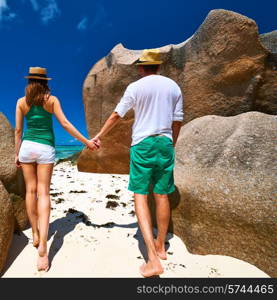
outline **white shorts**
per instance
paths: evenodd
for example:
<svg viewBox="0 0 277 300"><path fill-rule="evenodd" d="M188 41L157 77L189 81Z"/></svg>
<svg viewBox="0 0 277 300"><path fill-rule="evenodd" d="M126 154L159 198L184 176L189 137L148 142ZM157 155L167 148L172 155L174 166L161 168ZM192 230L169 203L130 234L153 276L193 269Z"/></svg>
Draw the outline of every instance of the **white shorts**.
<svg viewBox="0 0 277 300"><path fill-rule="evenodd" d="M26 140L24 140L21 145L19 153L19 162L24 163L32 163L36 162L38 164L50 164L55 162L55 149L53 146L39 143Z"/></svg>

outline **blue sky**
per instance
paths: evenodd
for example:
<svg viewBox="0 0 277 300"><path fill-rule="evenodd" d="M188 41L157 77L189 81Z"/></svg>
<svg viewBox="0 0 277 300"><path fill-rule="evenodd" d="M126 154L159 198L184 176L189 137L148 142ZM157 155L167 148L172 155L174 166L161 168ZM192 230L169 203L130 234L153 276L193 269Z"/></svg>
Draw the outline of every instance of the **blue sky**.
<svg viewBox="0 0 277 300"><path fill-rule="evenodd" d="M222 8L232 10L254 19L258 24L260 34L277 29L276 19L277 1L234 0L227 1L210 0L206 1L164 0L142 0L138 1L122 0L31 0L0 0L0 68L1 72L0 89L0 109L8 118L14 127L14 112L16 100L24 94L25 82L24 77L28 71L29 66L40 66L48 68L48 75L54 79L50 82L51 92L60 99L66 116L83 134L87 135L82 98L82 84L91 67L117 44L121 42L126 47L132 49L138 49L159 47L164 45L180 43L192 35L197 29L211 9ZM59 124L55 121L57 144L68 144L76 142L63 130Z"/></svg>

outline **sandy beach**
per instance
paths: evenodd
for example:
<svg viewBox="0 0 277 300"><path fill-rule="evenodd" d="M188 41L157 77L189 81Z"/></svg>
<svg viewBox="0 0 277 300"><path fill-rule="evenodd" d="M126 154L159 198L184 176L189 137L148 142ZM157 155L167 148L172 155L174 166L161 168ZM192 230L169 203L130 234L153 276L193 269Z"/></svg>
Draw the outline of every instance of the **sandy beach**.
<svg viewBox="0 0 277 300"><path fill-rule="evenodd" d="M127 190L128 175L97 174L78 172L77 167L68 162L64 162L55 166L51 186L52 205L48 244L51 267L47 273L36 271L36 249L32 245L31 228L27 229L19 235L15 234L5 269L2 277L140 277L139 266L143 263L145 255L145 248L142 237L139 231L134 209L134 201L132 193ZM159 277L269 277L267 274L250 264L232 257L217 255L194 255L188 252L187 248L180 238L175 235L168 234L168 261L162 261L165 272Z"/></svg>

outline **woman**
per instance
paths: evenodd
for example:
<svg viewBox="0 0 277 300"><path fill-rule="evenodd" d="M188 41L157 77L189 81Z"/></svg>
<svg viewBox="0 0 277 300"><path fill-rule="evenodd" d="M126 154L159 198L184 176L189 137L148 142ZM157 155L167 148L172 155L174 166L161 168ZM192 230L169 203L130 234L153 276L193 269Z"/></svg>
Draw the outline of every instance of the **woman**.
<svg viewBox="0 0 277 300"><path fill-rule="evenodd" d="M63 112L59 101L55 96L51 95L48 85L48 81L46 69L38 67L30 67L29 71L29 75L25 77L29 80L25 90L25 96L17 100L16 111L16 118L15 141L16 153L15 162L18 167L22 167L26 188L26 207L29 220L32 228L33 240L33 245L38 248L38 260L37 264L38 270L43 270L48 271L49 265L47 247L47 240L49 224L50 206L50 197L49 192L51 179L55 157L55 143L52 122L52 113L57 119L65 130L74 137L91 149L97 148L97 145L83 136L66 118ZM24 116L26 118L27 124L27 129L22 138Z"/></svg>

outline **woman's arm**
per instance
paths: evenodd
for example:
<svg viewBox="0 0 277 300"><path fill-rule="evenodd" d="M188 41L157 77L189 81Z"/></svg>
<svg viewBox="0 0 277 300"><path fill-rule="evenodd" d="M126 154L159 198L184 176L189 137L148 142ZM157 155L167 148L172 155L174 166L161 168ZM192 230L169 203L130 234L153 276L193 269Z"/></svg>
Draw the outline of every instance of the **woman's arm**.
<svg viewBox="0 0 277 300"><path fill-rule="evenodd" d="M16 116L15 137L15 162L18 168L20 165L18 159L19 150L20 150L22 134L23 130L24 116L20 103L20 98L17 102L16 109Z"/></svg>
<svg viewBox="0 0 277 300"><path fill-rule="evenodd" d="M60 101L55 97L55 99L53 105L53 112L55 116L63 128L71 135L87 146L89 148L92 150L98 147L91 141L86 138L69 122L65 116L61 107Z"/></svg>

